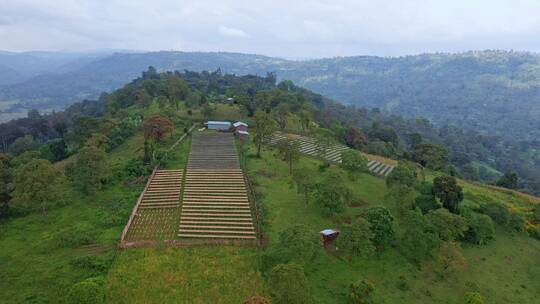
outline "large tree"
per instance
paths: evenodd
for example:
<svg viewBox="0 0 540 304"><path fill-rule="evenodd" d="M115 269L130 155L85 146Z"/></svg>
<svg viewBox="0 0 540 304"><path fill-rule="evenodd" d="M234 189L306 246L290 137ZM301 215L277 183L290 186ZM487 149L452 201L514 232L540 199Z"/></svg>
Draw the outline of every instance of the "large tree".
<svg viewBox="0 0 540 304"><path fill-rule="evenodd" d="M350 191L344 184L344 182L340 176L332 174L316 186L315 195L315 203L322 209L325 214L329 215L333 215L341 213L345 210L346 207L351 195Z"/></svg>
<svg viewBox="0 0 540 304"><path fill-rule="evenodd" d="M285 103L281 103L273 110L273 114L276 121L278 125L281 130L285 129L287 125L289 114L290 116L290 107Z"/></svg>
<svg viewBox="0 0 540 304"><path fill-rule="evenodd" d="M370 223L370 227L373 234L372 240L374 245L380 250L385 248L394 238L394 234L393 223L394 219L390 212L386 208L382 207L373 207L368 209L365 215L366 220Z"/></svg>
<svg viewBox="0 0 540 304"><path fill-rule="evenodd" d="M456 178L449 176L441 176L435 178L433 184L433 193L441 202L443 206L453 213L458 213L459 204L464 198L462 187L457 184Z"/></svg>
<svg viewBox="0 0 540 304"><path fill-rule="evenodd" d="M337 245L340 250L351 256L362 256L366 257L371 255L376 250L371 240L373 239L373 233L370 228L370 223L362 217L350 224L347 224L342 227L340 234L337 240Z"/></svg>
<svg viewBox="0 0 540 304"><path fill-rule="evenodd" d="M75 162L69 165L67 169L68 175L76 187L86 194L91 194L100 189L107 179L109 175L109 168L107 162L107 155L103 150L93 146L87 146L81 150Z"/></svg>
<svg viewBox="0 0 540 304"><path fill-rule="evenodd" d="M400 162L392 171L387 177L386 182L387 186L390 187L397 185L402 185L412 187L417 183L417 173L414 167L404 162Z"/></svg>
<svg viewBox="0 0 540 304"><path fill-rule="evenodd" d="M9 202L11 198L10 191L13 176L12 175L12 169L10 165L10 160L8 156L4 154L0 154L0 218L7 216L9 211Z"/></svg>
<svg viewBox="0 0 540 304"><path fill-rule="evenodd" d="M144 137L144 158L145 162L149 162L151 159L151 155L154 148L154 144L162 140L168 134L172 133L174 129L173 123L167 118L161 115L156 115L149 118L145 119L143 123Z"/></svg>
<svg viewBox="0 0 540 304"><path fill-rule="evenodd" d="M255 132L254 141L256 145L257 149L257 157L261 157L261 151L262 145L267 143L272 135L275 129L275 125L274 121L268 113L261 111L257 111L254 116L254 120L255 124L254 126Z"/></svg>
<svg viewBox="0 0 540 304"><path fill-rule="evenodd" d="M355 180L358 175L363 172L368 172L367 164L368 162L366 158L357 151L353 150L347 150L341 154L341 160L342 158L341 167L343 168L348 172L351 179Z"/></svg>
<svg viewBox="0 0 540 304"><path fill-rule="evenodd" d="M280 264L274 267L270 272L268 280L273 301L274 304L306 304L311 303L311 295L310 295L308 282L303 270L303 266L293 263L287 264Z"/></svg>
<svg viewBox="0 0 540 304"><path fill-rule="evenodd" d="M504 187L510 189L517 189L518 187L518 177L516 173L505 173L496 183L496 185L500 187Z"/></svg>
<svg viewBox="0 0 540 304"><path fill-rule="evenodd" d="M316 175L316 173L307 168L302 168L293 170L292 179L296 186L297 192L302 195L305 204L307 205L309 202L316 189L317 184L314 178Z"/></svg>
<svg viewBox="0 0 540 304"><path fill-rule="evenodd" d="M13 180L14 189L11 194L13 206L20 207L25 210L30 210L38 208L46 215L47 210L50 205L56 202L58 198L58 184L61 179L61 174L51 165L49 161L41 159L34 159L19 167L15 170L14 181Z"/></svg>
<svg viewBox="0 0 540 304"><path fill-rule="evenodd" d="M345 143L350 147L356 149L361 149L366 146L368 142L368 138L366 134L359 129L354 127L349 127L346 132L344 136Z"/></svg>
<svg viewBox="0 0 540 304"><path fill-rule="evenodd" d="M413 157L414 161L418 162L423 166L435 170L441 170L445 168L448 164L448 153L447 149L441 146L433 144L418 144L415 148L413 152Z"/></svg>
<svg viewBox="0 0 540 304"><path fill-rule="evenodd" d="M298 141L296 140L285 139L285 140L280 141L278 145L278 150L283 160L287 162L289 166L289 173L292 174L293 172L293 163L297 162L299 160L300 156L300 145Z"/></svg>

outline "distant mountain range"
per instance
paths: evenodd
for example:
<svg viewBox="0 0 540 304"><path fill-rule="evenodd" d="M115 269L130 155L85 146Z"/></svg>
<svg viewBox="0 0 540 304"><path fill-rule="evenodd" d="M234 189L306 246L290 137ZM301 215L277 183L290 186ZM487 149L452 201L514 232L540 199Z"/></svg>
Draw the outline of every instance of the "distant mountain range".
<svg viewBox="0 0 540 304"><path fill-rule="evenodd" d="M21 113L28 108L37 108L42 110L59 109L79 100L97 98L101 92L116 89L137 76L150 65L159 70L191 70L196 71L221 69L225 73L264 75L268 72L275 72L279 80L289 79L300 85L347 104L370 107L409 117L423 116L438 124L451 123L489 133L526 140L534 140L540 137L540 55L528 53L495 51L483 51L457 54L430 54L392 58L365 56L332 58L315 60L295 61L256 55L216 52L212 53L198 52L100 53L0 53L0 100L12 102L9 107L0 107L5 114L11 111Z"/></svg>

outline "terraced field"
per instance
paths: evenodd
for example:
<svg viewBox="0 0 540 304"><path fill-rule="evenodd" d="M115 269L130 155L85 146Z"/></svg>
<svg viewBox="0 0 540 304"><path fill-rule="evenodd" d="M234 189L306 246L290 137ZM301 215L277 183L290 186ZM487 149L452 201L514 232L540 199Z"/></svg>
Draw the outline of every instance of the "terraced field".
<svg viewBox="0 0 540 304"><path fill-rule="evenodd" d="M238 158L232 134L225 133L211 134L197 133L193 135L191 151L188 162L184 187L178 237L185 239L209 241L216 240L256 240L256 235L253 223L252 211L249 202L243 173L239 165Z"/></svg>
<svg viewBox="0 0 540 304"><path fill-rule="evenodd" d="M126 227L122 237L122 242L132 242L154 240L170 240L174 239L180 211L180 196L183 178L183 170L155 170L150 178L142 194Z"/></svg>
<svg viewBox="0 0 540 304"><path fill-rule="evenodd" d="M313 138L291 134L275 133L269 143L272 145L276 145L280 142L288 139L297 140L300 145L300 153L311 156L322 158L335 163L341 163L341 154L351 148L342 145L334 144L323 147ZM373 174L380 176L387 176L394 169L395 165L389 164L376 159L370 159L370 155L366 155L369 161L368 164L368 170Z"/></svg>

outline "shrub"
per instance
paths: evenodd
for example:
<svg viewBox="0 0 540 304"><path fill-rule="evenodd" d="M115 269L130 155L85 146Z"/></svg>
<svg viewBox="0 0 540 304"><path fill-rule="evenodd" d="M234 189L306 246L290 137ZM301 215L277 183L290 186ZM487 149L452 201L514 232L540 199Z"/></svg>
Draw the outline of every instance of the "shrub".
<svg viewBox="0 0 540 304"><path fill-rule="evenodd" d="M485 302L483 298L480 293L474 292L470 292L465 295L465 304L484 304Z"/></svg>
<svg viewBox="0 0 540 304"><path fill-rule="evenodd" d="M414 206L422 211L423 215L433 210L439 209L441 206L433 195L430 194L428 195L423 194L416 197L415 201Z"/></svg>
<svg viewBox="0 0 540 304"><path fill-rule="evenodd" d="M451 213L445 209L441 208L436 210L429 212L426 216L435 231L438 235L441 240L446 241L450 241L457 240L463 237L464 233L468 230L468 223L466 219L461 216Z"/></svg>
<svg viewBox="0 0 540 304"><path fill-rule="evenodd" d="M280 264L276 266L271 270L268 281L271 289L271 294L275 304L305 304L311 302L311 297L309 292L307 279L304 273L302 266L294 263L287 264Z"/></svg>
<svg viewBox="0 0 540 304"><path fill-rule="evenodd" d="M495 232L494 223L492 219L488 216L483 214L479 214L472 212L466 216L469 225L469 229L464 233L464 239L468 242L476 244L486 244L490 240L494 238Z"/></svg>
<svg viewBox="0 0 540 304"><path fill-rule="evenodd" d="M91 278L73 285L68 292L66 302L76 304L97 304L104 303L105 296L102 279L95 278Z"/></svg>
<svg viewBox="0 0 540 304"><path fill-rule="evenodd" d="M349 298L349 303L354 304L366 304L373 303L373 298L372 300L373 293L375 289L373 284L363 279L356 282L350 284L349 289L348 300Z"/></svg>
<svg viewBox="0 0 540 304"><path fill-rule="evenodd" d="M54 238L55 242L58 247L69 247L71 248L83 245L93 244L98 237L98 233L95 228L88 225L82 224L67 229L56 234Z"/></svg>
<svg viewBox="0 0 540 304"><path fill-rule="evenodd" d="M484 204L480 206L480 213L487 215L496 223L504 226L508 225L510 216L507 207L502 204L494 202Z"/></svg>

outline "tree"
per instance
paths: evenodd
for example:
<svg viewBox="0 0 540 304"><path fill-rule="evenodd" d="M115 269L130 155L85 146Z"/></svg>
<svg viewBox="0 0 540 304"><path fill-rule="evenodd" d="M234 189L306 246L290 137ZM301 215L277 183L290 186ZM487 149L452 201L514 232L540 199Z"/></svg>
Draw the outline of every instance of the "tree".
<svg viewBox="0 0 540 304"><path fill-rule="evenodd" d="M438 145L432 144L420 144L415 147L413 153L413 157L414 161L418 162L423 166L435 170L440 170L445 168L448 164L448 151L443 147Z"/></svg>
<svg viewBox="0 0 540 304"><path fill-rule="evenodd" d="M303 264L313 259L317 254L320 247L320 240L317 231L307 226L298 224L282 231L279 236L279 245L281 258L288 262L294 262L298 264Z"/></svg>
<svg viewBox="0 0 540 304"><path fill-rule="evenodd" d="M293 181L296 185L297 192L303 196L304 202L307 205L316 188L317 184L314 178L316 174L307 168L301 168L293 171L292 177Z"/></svg>
<svg viewBox="0 0 540 304"><path fill-rule="evenodd" d="M361 172L367 172L367 163L368 163L367 159L358 152L353 150L347 150L341 154L341 160L342 158L341 167L343 168L349 173L349 177L354 180Z"/></svg>
<svg viewBox="0 0 540 304"><path fill-rule="evenodd" d="M387 187L391 187L395 185L404 185L409 187L413 187L417 182L417 173L415 168L405 163L401 162L392 171L388 176L386 180Z"/></svg>
<svg viewBox="0 0 540 304"><path fill-rule="evenodd" d="M418 211L410 211L406 213L402 224L405 228L400 240L400 248L404 255L414 263L418 264L430 257L432 257L433 251L439 244L439 239L437 235L427 219Z"/></svg>
<svg viewBox="0 0 540 304"><path fill-rule="evenodd" d="M75 162L71 163L66 170L70 179L71 179L74 185L84 193L89 194L95 193L96 191L100 189L107 179L109 175L109 168L107 162L107 154L102 150L94 146L87 146L81 150Z"/></svg>
<svg viewBox="0 0 540 304"><path fill-rule="evenodd" d="M144 139L144 158L145 162L149 162L151 158L151 154L154 149L154 143L162 140L166 135L170 133L174 130L174 126L172 122L167 118L163 116L159 115L155 115L143 121Z"/></svg>
<svg viewBox="0 0 540 304"><path fill-rule="evenodd" d="M441 206L437 201L435 197L431 194L427 195L426 194L422 194L418 196L417 196L414 203L414 206L422 211L423 215L431 211L432 210L436 210L440 208Z"/></svg>
<svg viewBox="0 0 540 304"><path fill-rule="evenodd" d="M500 187L504 187L510 189L517 189L518 187L518 177L516 173L505 173L496 183L496 185Z"/></svg>
<svg viewBox="0 0 540 304"><path fill-rule="evenodd" d="M361 256L368 257L376 250L371 241L373 238L373 234L370 228L369 222L363 218L360 218L351 224L344 225L337 240L337 245L340 250L351 256Z"/></svg>
<svg viewBox="0 0 540 304"><path fill-rule="evenodd" d="M380 250L385 248L394 238L393 222L394 218L386 208L378 206L368 209L365 215L366 220L370 223L370 227L373 234L372 243Z"/></svg>
<svg viewBox="0 0 540 304"><path fill-rule="evenodd" d="M310 129L311 119L312 121L311 113L307 110L301 110L298 114L300 121L301 127L304 132L308 131Z"/></svg>
<svg viewBox="0 0 540 304"><path fill-rule="evenodd" d="M455 177L447 176L442 176L434 178L433 187L433 193L441 202L443 206L453 213L458 213L459 204L464 198L462 187L457 184Z"/></svg>
<svg viewBox="0 0 540 304"><path fill-rule="evenodd" d="M354 304L369 304L373 303L373 293L375 289L374 285L368 281L363 279L356 282L350 284L348 297L349 303Z"/></svg>
<svg viewBox="0 0 540 304"><path fill-rule="evenodd" d="M86 143L86 146L92 146L105 151L109 148L109 145L110 139L106 136L100 133L93 133Z"/></svg>
<svg viewBox="0 0 540 304"><path fill-rule="evenodd" d="M288 105L284 103L281 103L274 109L273 114L275 119L280 129L283 130L286 128L288 120L288 116L290 115L290 109Z"/></svg>
<svg viewBox="0 0 540 304"><path fill-rule="evenodd" d="M494 238L495 233L495 229L493 221L489 216L472 212L470 212L466 217L468 222L469 228L465 233L464 238L467 242L481 245L485 244Z"/></svg>
<svg viewBox="0 0 540 304"><path fill-rule="evenodd" d="M350 147L356 149L361 149L367 145L368 143L368 138L366 134L359 129L351 126L347 130L344 137L345 143Z"/></svg>
<svg viewBox="0 0 540 304"><path fill-rule="evenodd" d="M287 162L289 166L289 173L292 174L293 172L293 163L297 161L300 157L300 145L298 141L296 140L285 139L285 140L280 141L278 145L278 150L283 159L283 160Z"/></svg>
<svg viewBox="0 0 540 304"><path fill-rule="evenodd" d="M11 144L9 148L10 152L14 154L14 155L18 155L24 152L37 149L39 147L39 143L35 141L32 135L25 135L24 137L20 137L18 138Z"/></svg>
<svg viewBox="0 0 540 304"><path fill-rule="evenodd" d="M469 227L466 219L458 215L451 213L447 210L443 208L438 209L430 211L425 215L430 224L432 225L434 230L438 235L439 238L444 241L451 241L458 240L462 238Z"/></svg>
<svg viewBox="0 0 540 304"><path fill-rule="evenodd" d="M344 184L344 183L338 175L332 175L331 177L327 178L322 182L317 185L315 193L315 201L318 206L328 215L333 215L338 214L344 211L348 200L350 196L350 192L348 188Z"/></svg>
<svg viewBox="0 0 540 304"><path fill-rule="evenodd" d="M179 101L186 99L190 92L189 87L184 80L177 76L170 76L167 80L167 94L171 103L175 105L177 112L179 108Z"/></svg>
<svg viewBox="0 0 540 304"><path fill-rule="evenodd" d="M510 219L510 214L506 206L500 203L494 202L486 203L480 206L480 213L488 215L494 222L498 224L504 226L508 226Z"/></svg>
<svg viewBox="0 0 540 304"><path fill-rule="evenodd" d="M51 165L49 161L41 159L34 159L19 167L15 170L14 181L13 180L14 189L11 194L13 206L17 206L27 210L33 210L35 205L39 206L43 214L46 215L48 206L55 202L58 198L58 184L61 179L61 174Z"/></svg>
<svg viewBox="0 0 540 304"><path fill-rule="evenodd" d="M205 102L202 106L201 112L204 120L207 120L211 118L214 114L216 110L210 103L211 102Z"/></svg>
<svg viewBox="0 0 540 304"><path fill-rule="evenodd" d="M9 202L11 198L10 192L11 188L11 185L13 177L13 171L10 165L10 160L8 156L4 154L0 154L0 218L6 217L9 212Z"/></svg>
<svg viewBox="0 0 540 304"><path fill-rule="evenodd" d="M306 304L311 302L311 297L307 280L302 267L303 266L293 263L287 264L280 264L274 267L271 271L268 279L274 304Z"/></svg>
<svg viewBox="0 0 540 304"><path fill-rule="evenodd" d="M261 157L261 151L262 145L268 142L274 131L275 127L274 122L271 118L270 115L262 111L257 111L254 116L255 127L254 125L255 132L254 141L257 147L257 157Z"/></svg>
<svg viewBox="0 0 540 304"><path fill-rule="evenodd" d="M65 141L63 140L65 139L55 139L57 140L53 140L48 143L48 148L52 156L52 157L51 161L55 162L64 159L68 156L67 146Z"/></svg>

